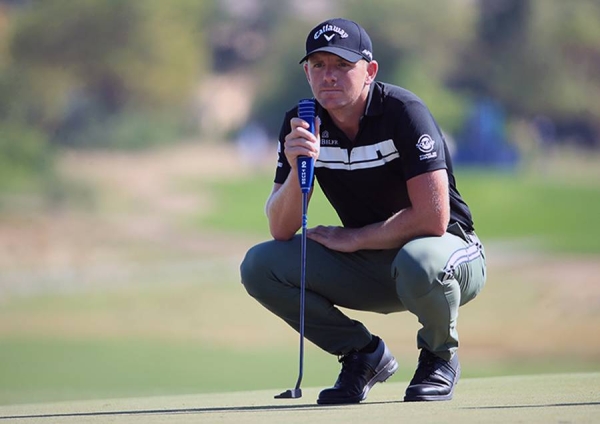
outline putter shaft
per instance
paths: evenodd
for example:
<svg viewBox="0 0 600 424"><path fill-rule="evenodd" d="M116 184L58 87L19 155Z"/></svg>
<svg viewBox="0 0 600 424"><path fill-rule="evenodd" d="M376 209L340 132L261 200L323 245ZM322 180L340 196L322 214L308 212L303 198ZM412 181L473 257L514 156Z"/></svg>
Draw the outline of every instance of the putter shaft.
<svg viewBox="0 0 600 424"><path fill-rule="evenodd" d="M308 198L312 184L314 169L314 161L312 157L297 157L297 163L298 177L302 194L302 220L301 243L301 261L300 294L299 333L300 338L299 369L298 377L295 388L286 391L276 396L277 399L284 398L299 398L303 395L300 388L303 376L304 352L305 303L306 281L306 253L308 217L307 213L308 207ZM315 104L314 99L304 99L299 102L298 112L298 116L309 123L311 132L315 131L314 120L315 122Z"/></svg>

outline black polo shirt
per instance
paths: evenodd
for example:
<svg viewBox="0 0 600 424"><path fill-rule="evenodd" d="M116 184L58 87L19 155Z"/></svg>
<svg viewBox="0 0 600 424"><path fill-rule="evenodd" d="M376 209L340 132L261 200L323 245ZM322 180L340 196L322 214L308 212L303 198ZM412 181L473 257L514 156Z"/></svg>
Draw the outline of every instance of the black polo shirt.
<svg viewBox="0 0 600 424"><path fill-rule="evenodd" d="M448 173L451 212L450 223L459 222L466 231L473 231L471 212L457 190L449 151L441 131L425 104L414 94L403 88L380 82L371 85L365 114L361 119L358 134L353 142L333 123L328 113L317 104L317 113L321 120L320 132L321 144L319 157L315 164L315 177L325 195L336 211L344 226L355 228L386 220L395 213L411 205L406 182L417 175L440 169L446 169ZM285 181L291 169L284 153L286 135L291 131L290 120L297 115L297 107L287 112L280 132L278 165L274 181L281 184Z"/></svg>

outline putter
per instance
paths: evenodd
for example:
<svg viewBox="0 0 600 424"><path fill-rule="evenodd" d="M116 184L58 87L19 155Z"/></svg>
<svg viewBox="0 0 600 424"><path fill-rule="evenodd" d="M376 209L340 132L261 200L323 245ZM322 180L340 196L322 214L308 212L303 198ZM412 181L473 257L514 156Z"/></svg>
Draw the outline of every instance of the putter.
<svg viewBox="0 0 600 424"><path fill-rule="evenodd" d="M302 215L301 248L300 305L300 314L299 331L300 337L299 360L299 375L294 389L290 389L274 397L277 399L283 399L300 398L302 395L301 384L303 376L304 350L304 324L306 272L306 235L308 219L307 213L308 205L308 196L312 184L314 169L313 157L298 157L297 161L298 177L302 194ZM314 123L315 117L315 104L313 99L301 99L298 105L298 117L306 121L310 126L310 130L314 135L315 129Z"/></svg>

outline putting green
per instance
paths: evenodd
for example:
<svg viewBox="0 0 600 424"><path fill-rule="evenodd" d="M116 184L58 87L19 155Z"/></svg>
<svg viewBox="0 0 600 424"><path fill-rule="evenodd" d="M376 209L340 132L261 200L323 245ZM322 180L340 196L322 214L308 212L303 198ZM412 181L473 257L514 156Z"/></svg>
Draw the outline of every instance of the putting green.
<svg viewBox="0 0 600 424"><path fill-rule="evenodd" d="M0 421L27 423L178 423L296 423L327 424L341 422L363 423L376 422L437 423L441 422L468 423L502 423L515 422L538 423L590 423L600 421L600 373L583 373L467 379L463 379L457 387L454 400L449 402L405 403L401 400L406 383L380 384L374 387L367 401L357 405L335 406L318 406L315 402L319 388L303 388L303 398L293 400L276 400L272 397L284 389L166 397L156 397L22 405L0 407Z"/></svg>

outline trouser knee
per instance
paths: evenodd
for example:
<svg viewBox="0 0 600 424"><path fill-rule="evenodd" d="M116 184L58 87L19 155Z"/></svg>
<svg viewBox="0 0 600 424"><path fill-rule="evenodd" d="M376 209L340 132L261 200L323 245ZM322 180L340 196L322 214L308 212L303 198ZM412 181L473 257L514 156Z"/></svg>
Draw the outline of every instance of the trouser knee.
<svg viewBox="0 0 600 424"><path fill-rule="evenodd" d="M392 275L396 282L396 287L398 295L401 299L411 298L412 299L420 298L430 292L439 280L441 271L440 258L436 257L435 251L427 248L425 244L417 240L409 243L399 251L392 264Z"/></svg>
<svg viewBox="0 0 600 424"><path fill-rule="evenodd" d="M244 258L240 266L240 271L241 281L249 295L255 298L260 298L266 290L266 286L269 280L267 275L270 271L269 260L270 256L265 242L249 249Z"/></svg>
<svg viewBox="0 0 600 424"><path fill-rule="evenodd" d="M461 295L459 286L456 280L443 278L444 259L442 249L436 249L430 242L435 240L422 239L408 243L397 255L393 263L393 270L398 296L408 310L415 314L423 327L418 331L417 343L419 348L424 348L448 360L458 345L458 335L456 331L456 322Z"/></svg>
<svg viewBox="0 0 600 424"><path fill-rule="evenodd" d="M272 240L261 243L248 250L240 266L241 281L250 295L258 300L277 301L278 297L285 296L290 288L297 288L297 277L300 273L296 259L299 248L296 238L289 241L280 241Z"/></svg>

